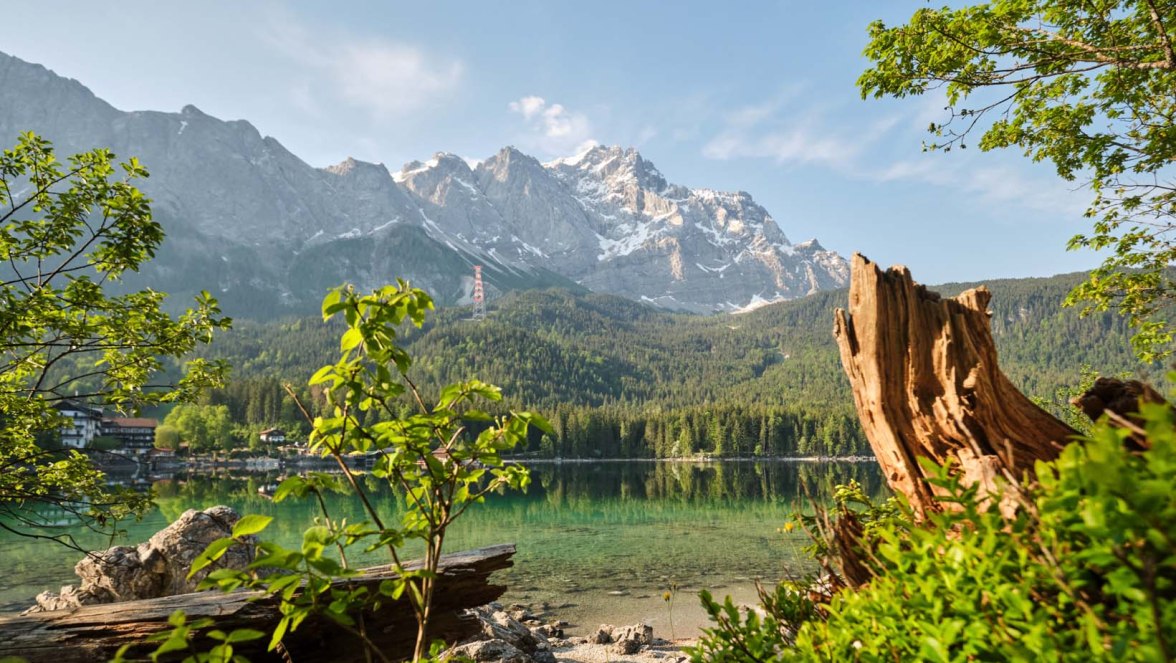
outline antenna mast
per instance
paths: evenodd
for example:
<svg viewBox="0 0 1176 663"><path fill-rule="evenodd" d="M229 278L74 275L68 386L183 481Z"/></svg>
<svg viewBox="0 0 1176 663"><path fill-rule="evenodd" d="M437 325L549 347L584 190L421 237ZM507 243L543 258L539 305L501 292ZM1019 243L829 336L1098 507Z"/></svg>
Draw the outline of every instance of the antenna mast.
<svg viewBox="0 0 1176 663"><path fill-rule="evenodd" d="M480 320L485 318L485 310L484 293L482 275L482 265L474 265L473 313L473 320Z"/></svg>

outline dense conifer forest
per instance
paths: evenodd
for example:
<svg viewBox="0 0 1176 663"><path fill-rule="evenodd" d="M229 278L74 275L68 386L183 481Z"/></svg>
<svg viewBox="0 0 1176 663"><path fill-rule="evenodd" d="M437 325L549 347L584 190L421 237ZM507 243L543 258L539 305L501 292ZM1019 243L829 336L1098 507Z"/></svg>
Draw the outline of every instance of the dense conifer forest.
<svg viewBox="0 0 1176 663"><path fill-rule="evenodd" d="M475 375L504 389L503 408L536 410L551 419L556 435L533 438L530 453L569 457L613 457L850 455L868 453L830 331L834 308L844 305L845 291L824 292L739 315L698 316L669 313L614 296L550 290L514 292L492 303L488 319L473 322L468 309L448 308L435 312L421 329L404 328L408 350L416 360L411 375L426 392ZM1005 373L1023 390L1056 411L1064 408L1065 394L1081 382L1085 366L1109 375L1138 371L1129 343L1129 329L1121 318L1107 313L1083 317L1059 304L1082 276L1074 274L1045 278L990 281L992 324ZM253 429L277 424L301 431L296 409L281 387L289 382L313 404L305 379L337 352L339 330L314 318L263 322L241 319L208 353L229 359L235 368L231 385L207 396L207 404L228 406L233 420ZM977 284L947 284L933 289L948 297Z"/></svg>

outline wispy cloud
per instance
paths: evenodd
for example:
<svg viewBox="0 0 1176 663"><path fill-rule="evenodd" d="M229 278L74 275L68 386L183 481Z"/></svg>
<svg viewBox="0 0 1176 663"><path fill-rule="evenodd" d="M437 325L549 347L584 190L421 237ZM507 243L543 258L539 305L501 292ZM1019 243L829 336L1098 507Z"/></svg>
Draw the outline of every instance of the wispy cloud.
<svg viewBox="0 0 1176 663"><path fill-rule="evenodd" d="M803 87L795 86L764 102L741 107L727 113L719 132L703 145L702 154L709 158L723 160L742 158L770 159L779 164L820 164L839 170L850 169L859 158L864 148L879 134L889 130L890 126L872 126L864 136L847 135L844 131L834 131L821 120L822 110L815 107L797 108L794 99L804 95Z"/></svg>
<svg viewBox="0 0 1176 663"><path fill-rule="evenodd" d="M944 100L932 96L904 111L883 115L869 123L836 123L836 110L814 106L800 107L793 100L802 94L779 95L762 103L737 108L726 115L718 133L703 145L702 154L709 158L723 160L742 158L769 159L781 165L820 166L851 179L881 183L912 182L952 190L985 204L1015 205L1032 211L1069 215L1080 215L1087 200L1056 178L1034 175L1021 163L1013 164L996 154L962 153L920 153L895 160L894 154L908 154L925 139L927 123L944 120Z"/></svg>
<svg viewBox="0 0 1176 663"><path fill-rule="evenodd" d="M292 92L295 103L304 108L312 96L334 99L365 109L378 116L398 116L429 106L455 90L463 77L464 64L458 59L428 53L419 47L384 39L362 38L347 34L335 34L325 40L320 29L313 34L303 25L288 17L277 17L264 30L264 40L279 52L303 66L306 76Z"/></svg>
<svg viewBox="0 0 1176 663"><path fill-rule="evenodd" d="M788 129L772 131L753 135L749 132L728 130L711 139L703 148L703 155L711 159L727 160L743 157L771 159L780 164L803 164L818 163L839 167L851 164L861 148L857 144L832 135L828 135L811 126L799 126Z"/></svg>
<svg viewBox="0 0 1176 663"><path fill-rule="evenodd" d="M511 102L508 106L510 110L522 114L525 120L530 120L539 116L546 107L546 102L542 97L534 96L526 96L517 101Z"/></svg>
<svg viewBox="0 0 1176 663"><path fill-rule="evenodd" d="M986 204L999 205L1014 205L1027 209L1052 215L1078 216L1082 214L1088 201L1087 196L1057 178L1033 176L1026 173L1024 168L1007 165L983 165L979 162L983 157L928 153L921 158L899 160L866 174L869 179L882 183L904 181L920 183L951 189L976 198Z"/></svg>
<svg viewBox="0 0 1176 663"><path fill-rule="evenodd" d="M560 156L577 152L597 142L592 137L593 129L589 118L583 113L571 111L560 103L549 103L542 97L530 95L508 103L509 110L520 115L528 131L521 139L525 147L539 150L551 156Z"/></svg>

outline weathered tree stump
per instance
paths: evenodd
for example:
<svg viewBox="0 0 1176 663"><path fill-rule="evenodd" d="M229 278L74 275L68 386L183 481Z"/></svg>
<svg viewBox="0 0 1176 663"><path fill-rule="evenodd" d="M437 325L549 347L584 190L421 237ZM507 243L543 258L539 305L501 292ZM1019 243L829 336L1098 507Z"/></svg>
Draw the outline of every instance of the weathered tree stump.
<svg viewBox="0 0 1176 663"><path fill-rule="evenodd" d="M1161 404L1167 402L1158 391L1149 385L1136 380L1125 380L1109 377L1099 377L1091 387L1081 395L1071 400L1071 404L1079 408L1093 421L1106 414L1114 425L1126 428L1132 433L1124 442L1136 451L1149 447L1146 438L1139 426L1139 411L1142 403L1152 403Z"/></svg>
<svg viewBox="0 0 1176 663"><path fill-rule="evenodd" d="M1020 477L1032 472L1035 461L1054 459L1076 431L1029 400L1000 372L986 308L991 296L984 286L969 290L954 298L944 298L914 282L905 266L893 267L885 272L858 253L853 257L848 311L836 311L834 331L862 425L891 488L907 497L918 518L943 507L918 460L921 456L942 464L952 459L960 465L966 485L981 484L981 492L994 488L998 477Z"/></svg>
<svg viewBox="0 0 1176 663"><path fill-rule="evenodd" d="M77 609L0 617L0 656L19 656L31 662L84 663L109 660L123 644L134 645L128 656L143 657L155 647L142 644L146 637L169 629L168 618L178 608L191 620L207 617L215 621L212 627L226 631L247 627L270 633L280 618L275 599L258 592L239 591L226 594L214 590L159 598L84 606ZM513 543L443 556L440 564L429 637L454 642L466 638L482 629L478 619L464 615L465 610L497 600L507 588L489 583L489 573L512 566ZM282 641L298 663L321 661L364 661L364 650L355 637L325 619L310 618ZM362 618L369 638L389 659L410 659L416 635L415 617L407 600L392 601L388 599L379 610L366 612ZM284 660L277 653L267 653L268 638L235 646L237 652L255 661ZM396 575L387 567L375 567L345 584L366 586L374 593L380 582ZM196 642L197 646L211 647L212 642Z"/></svg>

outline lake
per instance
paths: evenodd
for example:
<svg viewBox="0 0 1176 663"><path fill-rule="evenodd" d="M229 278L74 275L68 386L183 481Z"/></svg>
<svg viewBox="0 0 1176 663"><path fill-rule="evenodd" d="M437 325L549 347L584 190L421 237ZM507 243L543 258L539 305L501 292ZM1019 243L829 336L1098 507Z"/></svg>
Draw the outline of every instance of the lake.
<svg viewBox="0 0 1176 663"><path fill-rule="evenodd" d="M572 623L571 633L581 633L602 623L649 622L660 636L690 637L706 621L695 594L702 588L749 603L755 598L754 580L770 582L808 570L801 550L807 541L802 531L780 532L792 512L809 504L808 494L824 501L833 485L856 479L873 495L885 495L884 482L876 463L769 461L682 462L598 461L532 464L532 484L527 492L495 495L453 525L446 541L449 552L511 541L519 546L514 568L494 577L511 588L501 601L522 603ZM311 501L272 502L258 494L258 488L276 482L276 474L244 476L182 476L153 482L157 507L140 522L127 524L128 536L115 543L141 542L189 509L226 504L242 512L278 516L264 536L292 546L319 511ZM26 607L39 592L77 581L71 570L79 554L51 543L39 542L0 533L0 608L11 610ZM355 502L340 495L329 502L332 518L362 519ZM396 513L399 499L392 492L376 492L373 499L382 513ZM105 549L111 542L90 533L75 533L84 546ZM386 564L386 554L350 555L352 564ZM667 590L675 592L671 629L669 607L662 597Z"/></svg>

